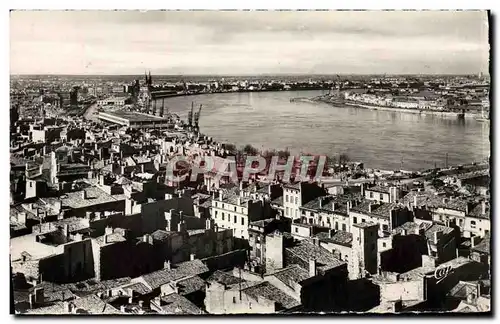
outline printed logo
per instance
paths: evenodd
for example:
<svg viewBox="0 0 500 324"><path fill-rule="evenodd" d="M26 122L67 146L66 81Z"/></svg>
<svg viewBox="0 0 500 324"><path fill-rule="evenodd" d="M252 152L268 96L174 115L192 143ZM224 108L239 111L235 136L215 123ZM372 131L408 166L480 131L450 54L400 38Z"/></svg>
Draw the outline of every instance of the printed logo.
<svg viewBox="0 0 500 324"><path fill-rule="evenodd" d="M436 268L434 275L434 276L437 280L436 284L437 283L438 283L445 279L451 272L452 268L451 265L449 265L445 267L440 267Z"/></svg>

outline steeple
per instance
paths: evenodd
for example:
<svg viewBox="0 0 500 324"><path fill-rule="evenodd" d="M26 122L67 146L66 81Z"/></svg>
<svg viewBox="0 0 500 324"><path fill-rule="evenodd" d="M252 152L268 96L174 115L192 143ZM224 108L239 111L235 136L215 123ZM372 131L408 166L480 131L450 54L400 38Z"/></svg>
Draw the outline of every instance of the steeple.
<svg viewBox="0 0 500 324"><path fill-rule="evenodd" d="M149 71L148 85L152 85L152 81L151 72Z"/></svg>

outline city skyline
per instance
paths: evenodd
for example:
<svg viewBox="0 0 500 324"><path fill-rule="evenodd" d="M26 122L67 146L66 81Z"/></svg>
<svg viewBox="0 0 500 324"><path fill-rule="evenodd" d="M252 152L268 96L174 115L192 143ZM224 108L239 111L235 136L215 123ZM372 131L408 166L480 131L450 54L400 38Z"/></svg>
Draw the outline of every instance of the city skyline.
<svg viewBox="0 0 500 324"><path fill-rule="evenodd" d="M252 11L248 12L186 11L11 11L11 32L11 74L121 75L143 74L145 70L152 70L155 75L283 75L312 74L316 75L341 74L467 74L487 73L489 64L488 19L486 11L391 11L336 11L280 12ZM33 53L38 53L37 60L33 60Z"/></svg>

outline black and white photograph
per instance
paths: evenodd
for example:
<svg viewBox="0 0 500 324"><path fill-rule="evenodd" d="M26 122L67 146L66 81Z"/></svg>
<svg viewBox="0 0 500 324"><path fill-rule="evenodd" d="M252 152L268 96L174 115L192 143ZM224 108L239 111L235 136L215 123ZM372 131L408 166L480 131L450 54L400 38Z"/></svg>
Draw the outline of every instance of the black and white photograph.
<svg viewBox="0 0 500 324"><path fill-rule="evenodd" d="M10 231L9 246L11 313L17 317L41 315L188 316L270 315L381 316L395 315L491 315L491 138L490 110L492 12L483 10L18 10L9 11L9 55Z"/></svg>

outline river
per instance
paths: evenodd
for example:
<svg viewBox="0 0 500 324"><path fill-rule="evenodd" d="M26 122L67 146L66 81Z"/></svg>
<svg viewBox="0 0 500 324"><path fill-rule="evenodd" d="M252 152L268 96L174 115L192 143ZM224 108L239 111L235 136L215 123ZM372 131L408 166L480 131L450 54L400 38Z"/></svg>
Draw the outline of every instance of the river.
<svg viewBox="0 0 500 324"><path fill-rule="evenodd" d="M490 124L470 119L461 120L430 115L423 116L412 114L347 107L334 107L324 103L298 102L289 102L292 97L312 97L326 93L322 91L283 91L277 92L230 93L198 95L165 99L165 104L171 112L177 113L180 117L185 118L191 106L191 102L195 102L195 112L203 104L200 120L201 131L219 141L235 143L238 147L250 144L260 149L274 148L279 149L287 148L294 154L306 153L336 155L344 152L353 160L363 161L368 168L418 170L445 166L447 156L449 165L483 161L490 154L489 131Z"/></svg>

